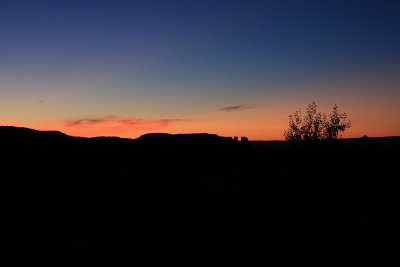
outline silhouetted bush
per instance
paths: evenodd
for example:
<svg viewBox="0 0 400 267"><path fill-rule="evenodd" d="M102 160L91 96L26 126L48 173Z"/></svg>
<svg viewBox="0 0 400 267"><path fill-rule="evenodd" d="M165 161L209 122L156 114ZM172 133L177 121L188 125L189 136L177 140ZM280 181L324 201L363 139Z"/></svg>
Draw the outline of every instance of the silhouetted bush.
<svg viewBox="0 0 400 267"><path fill-rule="evenodd" d="M292 115L289 116L289 129L283 133L287 141L306 140L328 140L337 139L340 132L344 131L351 126L350 121L346 121L347 115L346 113L338 113L338 108L336 104L333 107L333 113L328 116L317 111L317 106L314 101L307 107L307 113L303 118L301 111L297 111Z"/></svg>

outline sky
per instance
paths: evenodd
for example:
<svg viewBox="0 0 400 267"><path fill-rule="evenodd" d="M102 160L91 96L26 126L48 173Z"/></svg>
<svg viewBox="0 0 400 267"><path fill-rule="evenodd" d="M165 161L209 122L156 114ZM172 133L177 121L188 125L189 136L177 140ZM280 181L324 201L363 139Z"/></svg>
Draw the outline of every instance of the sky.
<svg viewBox="0 0 400 267"><path fill-rule="evenodd" d="M0 0L0 125L22 126L42 130L57 130L73 136L116 136L134 138L149 132L188 133L213 133L223 136L246 136L251 140L282 140L284 131L288 128L288 116L298 110L304 110L314 100L320 111L329 114L334 104L338 104L339 112L346 112L353 125L343 133L343 137L380 136L400 136L400 1L378 0L313 1L301 0L258 1L190 0L183 1L165 0L122 1L84 0L49 1L33 0Z"/></svg>

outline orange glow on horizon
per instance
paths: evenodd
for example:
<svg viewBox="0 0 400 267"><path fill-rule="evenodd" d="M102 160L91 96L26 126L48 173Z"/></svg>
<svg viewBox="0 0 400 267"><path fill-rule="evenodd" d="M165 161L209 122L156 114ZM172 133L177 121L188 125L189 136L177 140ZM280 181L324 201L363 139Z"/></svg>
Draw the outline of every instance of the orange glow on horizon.
<svg viewBox="0 0 400 267"><path fill-rule="evenodd" d="M283 97L271 98L262 105L247 106L231 105L229 109L210 108L211 111L189 113L183 116L178 113L173 115L169 114L167 118L162 119L140 118L133 116L108 116L98 117L94 116L63 119L32 120L26 121L19 120L9 121L0 121L0 125L20 126L41 130L56 130L72 136L92 137L99 136L117 136L127 138L136 138L146 133L163 132L175 134L180 133L204 133L217 134L221 136L245 136L252 140L284 140L283 132L288 128L288 116L300 109L304 110L310 102L308 96L304 96L287 100ZM390 100L372 94L368 96L364 95L349 95L348 99L343 100L334 98L328 101L322 97L316 100L318 111L329 114L334 103L338 103L339 113L346 112L349 119L352 123L351 127L342 134L342 138L356 138L366 135L370 137L400 136L400 124L396 123L400 120L400 114L395 93Z"/></svg>
<svg viewBox="0 0 400 267"><path fill-rule="evenodd" d="M54 123L46 121L36 122L1 122L1 125L10 126L25 127L43 131L52 130L59 131L71 136L89 137L104 136L117 136L125 138L136 138L146 133L161 132L174 134L183 133L204 133L217 134L221 136L239 136L237 137L245 136L252 140L284 140L283 133L289 125L287 121L268 125L266 120L264 124L251 124L251 122L236 123L226 122L225 126L217 122L213 122L191 121L190 123L152 120L144 121L137 124L130 124L127 122L116 122L115 119L109 119L101 123L97 123L93 121L86 123L73 125L66 123ZM400 136L400 129L394 125L390 128L383 128L379 127L367 129L365 124L355 124L353 120L353 126L342 134L342 138L357 138L366 135L370 137Z"/></svg>

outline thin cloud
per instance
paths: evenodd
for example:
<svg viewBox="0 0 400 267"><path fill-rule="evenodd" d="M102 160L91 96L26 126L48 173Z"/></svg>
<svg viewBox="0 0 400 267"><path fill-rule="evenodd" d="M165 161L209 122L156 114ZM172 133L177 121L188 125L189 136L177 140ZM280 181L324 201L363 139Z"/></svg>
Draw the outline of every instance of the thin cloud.
<svg viewBox="0 0 400 267"><path fill-rule="evenodd" d="M181 119L166 119L154 120L150 120L135 118L126 118L128 119L123 119L117 120L117 122L122 124L129 125L146 125L151 124L168 125L177 122L188 122L191 120Z"/></svg>
<svg viewBox="0 0 400 267"><path fill-rule="evenodd" d="M253 106L239 105L235 105L233 106L229 106L218 109L217 111L237 111L250 109L254 108Z"/></svg>
<svg viewBox="0 0 400 267"><path fill-rule="evenodd" d="M68 120L65 122L65 126L68 127L80 126L91 125L95 125L107 123L107 122L118 121L118 120L119 119L112 116L107 116L109 117L93 118L88 118L76 119Z"/></svg>
<svg viewBox="0 0 400 267"><path fill-rule="evenodd" d="M87 136L110 135L117 135L130 132L137 132L146 131L151 132L164 130L173 127L176 123L189 122L191 120L183 119L145 119L134 117L126 117L108 116L106 117L92 117L72 119L65 120L63 124L64 131L73 135Z"/></svg>
<svg viewBox="0 0 400 267"><path fill-rule="evenodd" d="M183 119L148 119L144 119L133 117L124 117L106 116L108 117L94 118L85 118L70 120L66 121L64 126L68 127L83 126L89 126L105 124L116 124L136 126L139 125L167 125L178 122L188 122L191 120Z"/></svg>

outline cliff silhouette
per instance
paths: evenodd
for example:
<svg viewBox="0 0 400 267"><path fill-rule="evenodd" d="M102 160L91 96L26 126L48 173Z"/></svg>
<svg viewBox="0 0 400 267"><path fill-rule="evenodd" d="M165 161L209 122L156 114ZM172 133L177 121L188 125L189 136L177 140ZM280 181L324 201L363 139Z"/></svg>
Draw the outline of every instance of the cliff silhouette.
<svg viewBox="0 0 400 267"><path fill-rule="evenodd" d="M399 246L397 229L400 225L399 162L400 137L346 139L331 143L313 145L293 144L286 142L255 142L208 134L148 134L135 139L112 137L85 138L68 136L59 132L46 132L14 127L0 127L1 171L0 187L2 222L0 243L6 259L18 264L111 264L115 265L144 264L148 265L207 264L211 262L246 265L270 263L274 260L286 261L295 260L316 261L330 259L337 260L395 256Z"/></svg>

